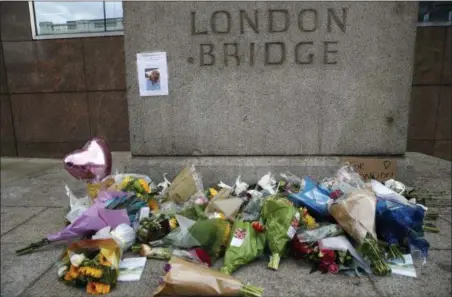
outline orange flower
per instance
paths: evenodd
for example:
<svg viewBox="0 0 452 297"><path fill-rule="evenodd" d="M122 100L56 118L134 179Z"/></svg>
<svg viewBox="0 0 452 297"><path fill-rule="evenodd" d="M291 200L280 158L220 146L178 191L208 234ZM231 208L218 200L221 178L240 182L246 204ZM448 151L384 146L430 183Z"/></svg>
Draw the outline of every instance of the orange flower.
<svg viewBox="0 0 452 297"><path fill-rule="evenodd" d="M159 206L157 201L156 200L151 198L150 200L149 198L148 205L151 210L159 210Z"/></svg>
<svg viewBox="0 0 452 297"><path fill-rule="evenodd" d="M78 277L79 273L79 268L75 267L76 266L71 265L70 269L65 275L63 280L70 281Z"/></svg>
<svg viewBox="0 0 452 297"><path fill-rule="evenodd" d="M102 283L94 282L89 282L87 285L86 289L87 293L95 295L104 294L109 293L110 291L110 286L111 285Z"/></svg>
<svg viewBox="0 0 452 297"><path fill-rule="evenodd" d="M146 193L150 193L151 191L151 190L147 182L143 179L139 179L138 181L139 183Z"/></svg>
<svg viewBox="0 0 452 297"><path fill-rule="evenodd" d="M111 265L111 264L106 257L104 257L101 253L99 257L99 262L101 265L110 267Z"/></svg>
<svg viewBox="0 0 452 297"><path fill-rule="evenodd" d="M91 276L95 278L101 278L103 273L101 269L86 266L84 267L80 267L79 270L80 274L87 276Z"/></svg>

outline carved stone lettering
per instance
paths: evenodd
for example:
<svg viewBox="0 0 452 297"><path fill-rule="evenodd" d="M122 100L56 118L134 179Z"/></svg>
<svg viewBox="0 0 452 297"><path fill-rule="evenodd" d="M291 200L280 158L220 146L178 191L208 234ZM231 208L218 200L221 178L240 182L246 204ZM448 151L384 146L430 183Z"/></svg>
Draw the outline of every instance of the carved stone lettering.
<svg viewBox="0 0 452 297"><path fill-rule="evenodd" d="M264 64L267 65L280 65L284 63L286 56L286 51L285 44L282 42L268 42L266 43L265 44L265 60ZM270 61L271 48L278 48L279 46L279 54L280 52L279 58L272 61Z"/></svg>
<svg viewBox="0 0 452 297"><path fill-rule="evenodd" d="M331 61L330 58L328 54L335 54L339 51L335 50L331 50L329 49L329 45L336 45L339 43L336 41L325 41L324 44L324 64L337 64L337 60L334 59L334 57Z"/></svg>
<svg viewBox="0 0 452 297"><path fill-rule="evenodd" d="M238 54L238 44L236 43L224 43L223 47L224 55L224 65L227 66L228 66L228 57L232 57L235 58L236 64L237 66L240 65L240 58ZM234 48L233 52L231 53L229 50L229 48Z"/></svg>
<svg viewBox="0 0 452 297"><path fill-rule="evenodd" d="M216 11L212 14L211 19L211 24L212 32L216 34L226 34L230 33L231 27L231 16L229 12L227 11ZM225 28L222 30L218 30L217 25L219 19L220 21L221 17L222 14L223 16L223 20L226 19L226 28Z"/></svg>
<svg viewBox="0 0 452 297"><path fill-rule="evenodd" d="M313 32L317 29L318 25L318 15L316 10L312 9L302 9L298 15L298 25L299 29L303 32Z"/></svg>
<svg viewBox="0 0 452 297"><path fill-rule="evenodd" d="M215 64L215 57L212 53L214 49L214 45L210 43L206 43L208 44L200 44L200 66L211 66ZM209 63L205 62L205 60L204 59L206 55L210 56L210 61ZM205 48L207 47L208 48L208 52L205 52Z"/></svg>
<svg viewBox="0 0 452 297"><path fill-rule="evenodd" d="M314 54L312 51L313 42L311 41L309 42L299 42L295 47L295 62L298 64L312 64L314 61ZM309 52L305 58L302 58L301 55L302 47L304 46L309 49Z"/></svg>
<svg viewBox="0 0 452 297"><path fill-rule="evenodd" d="M254 21L253 21L245 10L240 10L240 33L243 34L244 34L245 30L245 26L244 24L245 20L250 28L256 33L259 33L258 16L258 11L256 10L254 10Z"/></svg>
<svg viewBox="0 0 452 297"><path fill-rule="evenodd" d="M336 14L336 13L334 9L328 9L327 26L327 30L328 32L332 32L332 19L344 34L346 31L346 21L348 8L342 8L342 22Z"/></svg>
<svg viewBox="0 0 452 297"><path fill-rule="evenodd" d="M288 30L289 26L289 14L287 10L268 10L268 32L274 33L277 32L284 32ZM280 22L277 22L280 24L276 25L276 19L282 20L280 19L282 18L284 19L283 24L282 26ZM279 15L279 17L276 16Z"/></svg>

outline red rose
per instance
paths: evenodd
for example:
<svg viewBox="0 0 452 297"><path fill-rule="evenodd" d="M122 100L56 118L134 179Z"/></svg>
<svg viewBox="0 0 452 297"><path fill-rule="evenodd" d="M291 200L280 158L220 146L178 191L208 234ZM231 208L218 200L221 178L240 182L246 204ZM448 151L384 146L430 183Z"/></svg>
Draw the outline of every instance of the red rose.
<svg viewBox="0 0 452 297"><path fill-rule="evenodd" d="M331 273L336 274L339 272L339 268L337 264L336 263L332 263L334 264L330 264L328 267L328 271Z"/></svg>
<svg viewBox="0 0 452 297"><path fill-rule="evenodd" d="M323 261L329 263L334 263L335 257L335 251L326 249L322 249L321 251L323 255L322 260Z"/></svg>

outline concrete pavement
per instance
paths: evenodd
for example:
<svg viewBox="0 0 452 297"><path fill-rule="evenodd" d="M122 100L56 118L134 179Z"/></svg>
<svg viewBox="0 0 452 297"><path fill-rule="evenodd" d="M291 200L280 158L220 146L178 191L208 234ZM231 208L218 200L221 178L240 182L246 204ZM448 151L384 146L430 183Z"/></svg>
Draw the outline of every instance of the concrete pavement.
<svg viewBox="0 0 452 297"><path fill-rule="evenodd" d="M16 257L13 250L40 239L64 226L64 218L69 203L63 186L67 184L77 195L83 195L85 190L84 184L74 179L64 170L61 160L37 159L17 159L1 158L1 296L13 297L18 296L89 296L85 291L69 287L57 281L56 271L53 265L63 249L62 247L46 249L30 255ZM441 214L437 224L442 231L438 234L426 234L431 244L430 254L426 265L421 267L419 260L417 266L418 279L399 276L371 279L367 277L350 277L319 273L309 274L310 265L297 263L291 259L283 260L277 273L266 268L267 260L258 261L239 270L233 275L243 281L265 288L264 296L424 296L451 296L451 196L447 195L438 199L429 201L427 206L437 209ZM414 153L411 159L416 171L411 180L402 180L402 182L419 185L431 190L451 190L451 175L450 162ZM157 286L163 271L164 262L148 260L140 282L119 283L117 289L107 296L149 296ZM127 163L130 156L126 153L114 153L114 170L121 170ZM214 265L221 266L221 260ZM127 253L126 258L134 255Z"/></svg>

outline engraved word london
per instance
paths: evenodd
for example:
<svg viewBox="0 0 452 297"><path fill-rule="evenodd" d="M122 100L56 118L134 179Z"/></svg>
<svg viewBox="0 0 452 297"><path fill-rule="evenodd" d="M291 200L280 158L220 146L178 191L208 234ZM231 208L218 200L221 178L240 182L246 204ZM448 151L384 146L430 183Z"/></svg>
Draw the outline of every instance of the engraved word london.
<svg viewBox="0 0 452 297"><path fill-rule="evenodd" d="M337 32L344 34L346 30L347 8L337 9L330 8L320 13L314 9L302 9L295 18L290 18L289 10L279 9L270 9L264 12L256 10L250 11L240 10L234 14L224 10L213 12L208 20L201 21L195 11L191 11L191 35L200 37L205 36L212 40L215 35L227 35L236 33L242 35L248 32L279 38L278 41L271 41L263 43L263 56L257 56L257 46L256 42L243 43L235 42L216 44L209 42L199 44L199 66L205 66L221 65L230 66L248 65L252 67L256 63L263 63L263 65L281 65L287 61L302 65L314 64L316 60L324 64L337 64L337 57L339 41L335 40L322 41L315 45L313 41L306 40L300 41L294 45L293 51L287 48L286 43L279 41L288 30L294 28L300 32L300 39L304 39L310 35L301 35L312 33L321 28L321 22L326 22L326 33ZM315 46L321 46L323 56L318 58L315 55ZM191 57L187 59L189 63L194 63L194 58ZM288 56L289 51L294 55ZM268 21L264 25L264 18Z"/></svg>

